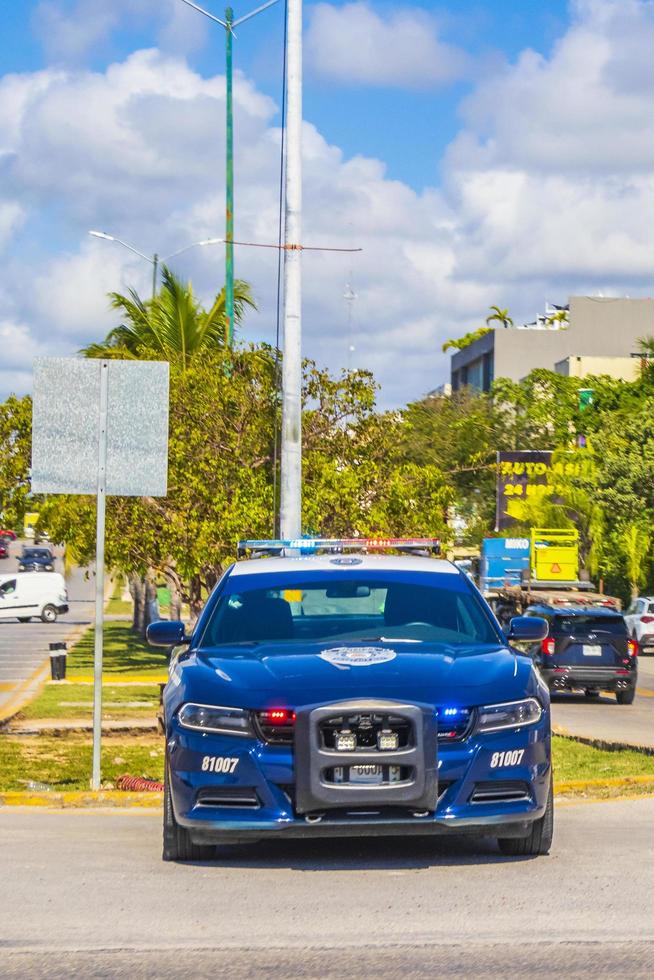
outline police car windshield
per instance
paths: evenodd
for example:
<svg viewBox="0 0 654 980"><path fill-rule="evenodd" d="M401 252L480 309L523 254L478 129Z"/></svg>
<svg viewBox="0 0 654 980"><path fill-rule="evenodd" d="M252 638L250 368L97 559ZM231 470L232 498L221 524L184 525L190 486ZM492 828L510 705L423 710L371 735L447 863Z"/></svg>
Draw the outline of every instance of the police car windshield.
<svg viewBox="0 0 654 980"><path fill-rule="evenodd" d="M420 582L369 578L335 578L328 581L291 581L254 588L235 577L230 584L230 591L218 600L203 631L200 646L204 648L224 645L269 643L290 644L339 640L363 641L387 639L415 644L414 650L420 643L471 644L497 644L500 639L492 620L475 594L455 579L458 588L443 587L435 576L421 576ZM426 584L429 578L435 579L440 584Z"/></svg>

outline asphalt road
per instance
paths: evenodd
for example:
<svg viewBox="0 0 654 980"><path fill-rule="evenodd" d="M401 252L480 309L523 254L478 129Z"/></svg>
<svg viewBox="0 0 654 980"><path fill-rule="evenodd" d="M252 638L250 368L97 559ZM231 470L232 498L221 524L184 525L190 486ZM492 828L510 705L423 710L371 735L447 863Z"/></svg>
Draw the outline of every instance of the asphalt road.
<svg viewBox="0 0 654 980"><path fill-rule="evenodd" d="M654 656L639 657L638 691L634 704L627 706L618 705L614 695L606 694L597 699L566 693L552 695L552 718L554 729L571 734L654 749Z"/></svg>
<svg viewBox="0 0 654 980"><path fill-rule="evenodd" d="M224 851L216 862L187 865L160 862L160 816L142 811L70 811L0 810L0 918L1 974L4 978L33 977L265 977L333 978L348 977L548 977L651 977L654 973L654 863L651 859L654 799L557 806L555 846L548 858L503 858L491 840L479 842L423 839L270 843Z"/></svg>
<svg viewBox="0 0 654 980"><path fill-rule="evenodd" d="M69 612L52 624L47 624L35 619L22 625L15 620L0 620L0 709L8 702L17 686L48 660L50 642L66 640L77 627L92 622L94 611L94 579L86 580L82 570L75 568L66 580L69 597ZM10 573L17 568L16 556L20 553L21 542L16 542L12 545L10 558L0 562L0 573ZM58 557L55 570L63 572L62 562Z"/></svg>

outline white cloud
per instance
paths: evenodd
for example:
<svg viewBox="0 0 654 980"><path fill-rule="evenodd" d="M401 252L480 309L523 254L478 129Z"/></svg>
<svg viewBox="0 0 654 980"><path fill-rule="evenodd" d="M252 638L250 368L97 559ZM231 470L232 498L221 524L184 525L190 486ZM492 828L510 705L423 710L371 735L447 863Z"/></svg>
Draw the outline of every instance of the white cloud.
<svg viewBox="0 0 654 980"><path fill-rule="evenodd" d="M439 40L437 20L423 10L411 7L389 8L385 15L378 14L369 3L357 1L340 6L320 2L311 8L307 41L307 67L320 76L346 84L361 84L419 89L443 85L459 78L467 71L469 60L462 50Z"/></svg>
<svg viewBox="0 0 654 980"><path fill-rule="evenodd" d="M336 368L349 364L373 369L383 383L385 404L396 404L429 390L446 377L448 360L439 353L442 341L481 324L491 302L509 307L515 319L532 319L546 298L564 300L570 293L600 290L642 295L651 292L651 221L654 205L654 148L650 124L653 78L643 41L654 29L654 4L646 0L579 0L571 26L548 57L529 52L488 76L463 106L462 127L443 163L443 187L420 192L389 178L381 161L360 157L348 159L307 122L304 131L304 244L364 248L360 254L304 253L304 354ZM150 266L117 246L87 239L87 229L95 226L126 239L148 254L172 252L188 243L222 234L224 218L224 78L202 78L181 59L152 50L138 52L100 73L54 69L30 75L8 77L0 82L0 187L0 248L4 237L4 292L0 299L6 317L29 332L7 335L17 371L30 369L29 342L51 352L71 351L103 335L114 321L107 311L106 291L134 285L148 295ZM276 241L279 133L273 103L240 74L236 79L237 127L236 237L250 241ZM261 310L246 321L246 337L274 339L276 252L237 248L237 274L253 282ZM224 252L220 246L190 251L173 263L207 301L223 281ZM350 333L344 291L348 281L356 291ZM66 242L49 256L42 242L49 236Z"/></svg>
<svg viewBox="0 0 654 980"><path fill-rule="evenodd" d="M95 50L106 50L120 28L153 30L153 37L164 50L179 53L187 53L204 45L210 25L208 19L176 0L41 0L32 17L33 29L41 41L46 56L50 62L68 65L82 65Z"/></svg>

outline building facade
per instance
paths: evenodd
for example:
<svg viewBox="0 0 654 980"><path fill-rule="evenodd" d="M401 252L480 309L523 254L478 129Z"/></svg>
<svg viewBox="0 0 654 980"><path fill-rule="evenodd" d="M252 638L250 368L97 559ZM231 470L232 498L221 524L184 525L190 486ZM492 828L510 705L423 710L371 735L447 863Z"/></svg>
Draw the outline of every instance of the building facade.
<svg viewBox="0 0 654 980"><path fill-rule="evenodd" d="M467 385L487 392L495 378L505 377L517 382L536 368L555 370L558 364L560 372L583 376L580 371L587 366L585 373L607 373L617 377L630 377L624 361L637 352L639 338L654 336L654 299L638 299L591 297L571 297L568 324L557 324L550 327L539 324L507 329L499 327L463 349L454 353L451 359L451 384L454 391ZM596 370L603 364L606 369L616 358L623 363L610 370ZM563 363L574 364L573 368L564 369ZM634 358L634 374L638 364Z"/></svg>

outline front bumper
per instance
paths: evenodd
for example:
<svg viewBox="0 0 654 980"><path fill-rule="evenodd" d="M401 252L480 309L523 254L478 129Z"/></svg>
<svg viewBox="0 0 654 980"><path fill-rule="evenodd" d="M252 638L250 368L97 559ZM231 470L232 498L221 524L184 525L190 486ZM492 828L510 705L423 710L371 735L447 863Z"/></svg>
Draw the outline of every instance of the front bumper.
<svg viewBox="0 0 654 980"><path fill-rule="evenodd" d="M238 843L270 838L300 838L470 834L476 836L525 837L533 821L544 815L551 780L549 711L545 711L539 724L515 730L472 736L462 742L438 745L438 793L434 809L423 809L413 805L363 804L358 800L350 806L328 806L308 812L298 812L293 751L290 747L270 745L241 737L192 732L174 726L169 730L168 755L172 800L176 821L188 830L195 843ZM230 774L202 771L203 760L213 758L237 760ZM503 764L508 752L511 765Z"/></svg>

